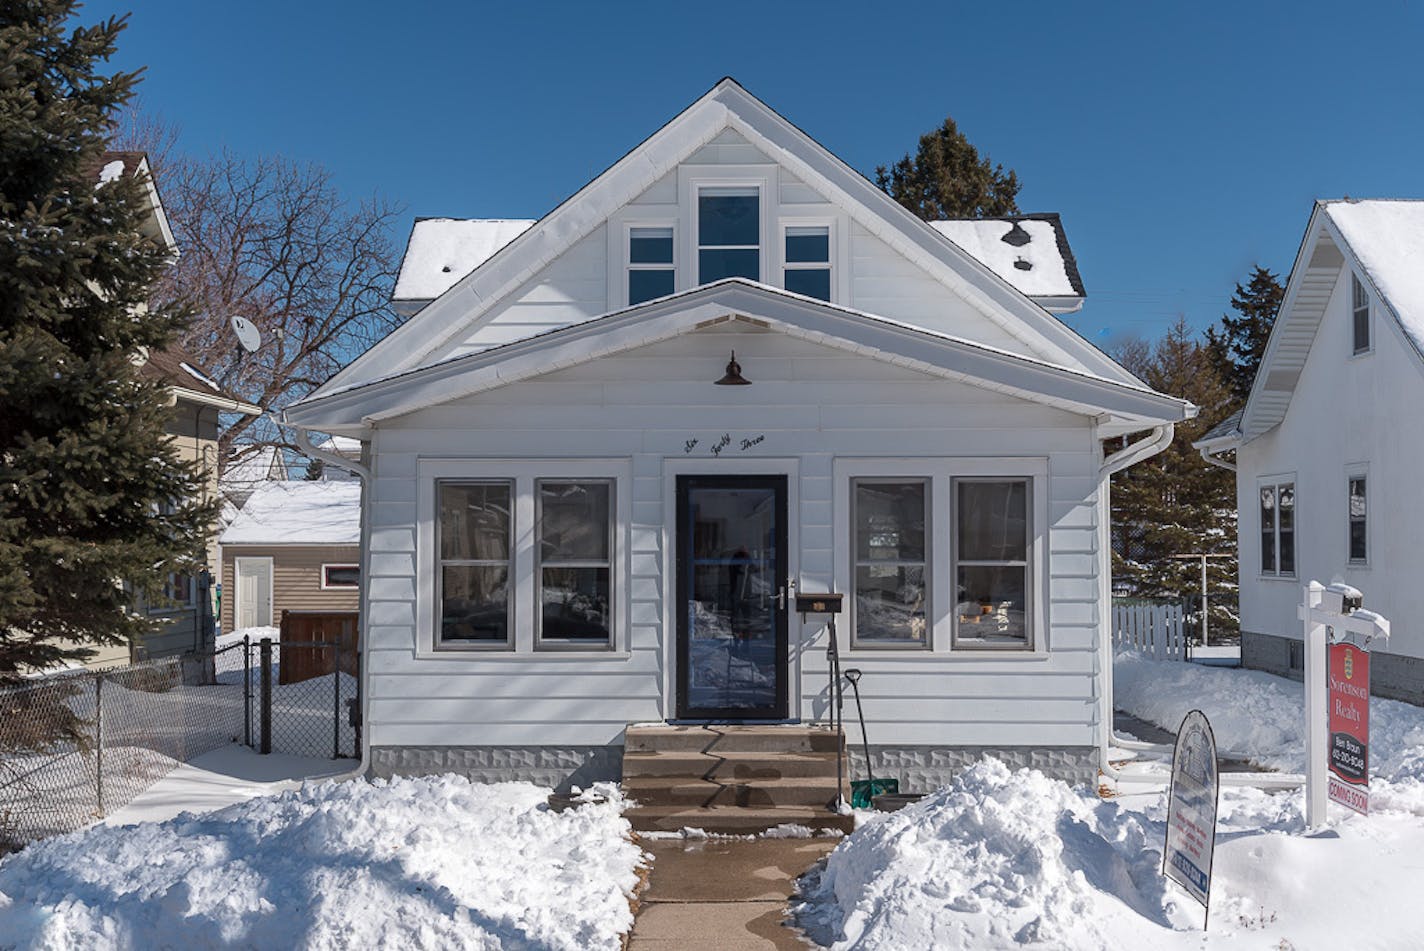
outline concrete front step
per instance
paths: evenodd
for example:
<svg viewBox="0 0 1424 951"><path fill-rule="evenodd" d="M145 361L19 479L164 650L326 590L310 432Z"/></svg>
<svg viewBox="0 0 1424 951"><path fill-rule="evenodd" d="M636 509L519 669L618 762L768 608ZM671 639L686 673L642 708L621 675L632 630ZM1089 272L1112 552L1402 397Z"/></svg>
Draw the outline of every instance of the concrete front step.
<svg viewBox="0 0 1424 951"><path fill-rule="evenodd" d="M758 808L731 806L716 806L708 808L693 808L677 805L633 807L624 813L635 831L653 831L676 832L686 828L699 829L709 833L732 835L755 835L783 825L800 825L815 831L834 830L847 833L853 830L853 817L840 815L823 808L800 807Z"/></svg>
<svg viewBox="0 0 1424 951"><path fill-rule="evenodd" d="M687 777L721 781L743 781L776 779L792 777L835 777L837 756L834 752L793 752L789 753L733 752L713 754L681 750L663 752L625 752L622 762L623 779L643 777Z"/></svg>
<svg viewBox="0 0 1424 951"><path fill-rule="evenodd" d="M625 732L625 753L686 751L712 753L738 753L835 752L840 738L837 733L827 728L801 725L653 725L630 725Z"/></svg>
<svg viewBox="0 0 1424 951"><path fill-rule="evenodd" d="M780 807L825 807L836 798L836 780L833 773L830 777L796 777L741 782L731 781L711 781L673 777L655 777L625 778L622 785L628 797L636 802L654 806L696 806Z"/></svg>

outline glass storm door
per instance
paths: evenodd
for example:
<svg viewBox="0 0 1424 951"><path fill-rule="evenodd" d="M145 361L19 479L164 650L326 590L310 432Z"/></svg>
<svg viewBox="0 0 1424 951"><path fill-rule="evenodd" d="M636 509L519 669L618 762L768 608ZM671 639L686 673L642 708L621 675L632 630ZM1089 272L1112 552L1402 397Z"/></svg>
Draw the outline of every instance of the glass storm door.
<svg viewBox="0 0 1424 951"><path fill-rule="evenodd" d="M683 476L678 479L677 569L678 641L677 645L678 717L686 719L786 719L787 713L788 614L787 569L787 485L786 476Z"/></svg>

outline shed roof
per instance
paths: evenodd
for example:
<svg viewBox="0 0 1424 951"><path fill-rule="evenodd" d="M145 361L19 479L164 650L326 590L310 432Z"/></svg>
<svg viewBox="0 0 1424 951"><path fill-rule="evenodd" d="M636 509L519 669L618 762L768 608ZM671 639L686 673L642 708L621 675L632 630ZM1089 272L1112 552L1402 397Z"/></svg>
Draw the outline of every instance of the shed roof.
<svg viewBox="0 0 1424 951"><path fill-rule="evenodd" d="M244 506L220 537L222 545L357 545L360 540L361 482L289 481L270 481L258 485Z"/></svg>
<svg viewBox="0 0 1424 951"><path fill-rule="evenodd" d="M967 252L1025 295L1032 297L1086 297L1082 280L1058 213L1046 213L981 219L954 219L929 222L930 226Z"/></svg>

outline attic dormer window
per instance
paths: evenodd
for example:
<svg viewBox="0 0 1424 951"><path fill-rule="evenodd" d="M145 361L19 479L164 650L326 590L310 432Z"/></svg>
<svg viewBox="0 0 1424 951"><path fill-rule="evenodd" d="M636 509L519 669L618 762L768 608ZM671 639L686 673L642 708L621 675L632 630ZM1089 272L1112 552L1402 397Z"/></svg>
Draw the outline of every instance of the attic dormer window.
<svg viewBox="0 0 1424 951"><path fill-rule="evenodd" d="M756 281L761 280L760 242L760 193L756 187L703 187L698 192L698 283L705 284L731 277L741 277Z"/></svg>
<svg viewBox="0 0 1424 951"><path fill-rule="evenodd" d="M1370 303L1368 291L1358 277L1352 273L1353 354L1361 354L1371 350Z"/></svg>
<svg viewBox="0 0 1424 951"><path fill-rule="evenodd" d="M628 232L628 302L630 306L672 294L675 286L674 230L671 226L661 227L631 227Z"/></svg>

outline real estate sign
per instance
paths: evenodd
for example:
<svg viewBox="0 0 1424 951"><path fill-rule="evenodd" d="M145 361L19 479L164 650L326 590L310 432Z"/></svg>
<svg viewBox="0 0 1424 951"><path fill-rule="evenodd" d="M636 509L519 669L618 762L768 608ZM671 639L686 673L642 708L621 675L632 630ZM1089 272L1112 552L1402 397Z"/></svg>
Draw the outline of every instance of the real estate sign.
<svg viewBox="0 0 1424 951"><path fill-rule="evenodd" d="M1329 755L1328 762L1328 799L1363 814L1368 814L1369 670L1369 651L1350 642L1338 642L1328 646L1327 679Z"/></svg>
<svg viewBox="0 0 1424 951"><path fill-rule="evenodd" d="M1194 710L1185 717L1179 729L1174 752L1164 852L1164 875L1179 884L1208 909L1219 794L1219 777L1214 737L1207 719L1200 711Z"/></svg>

